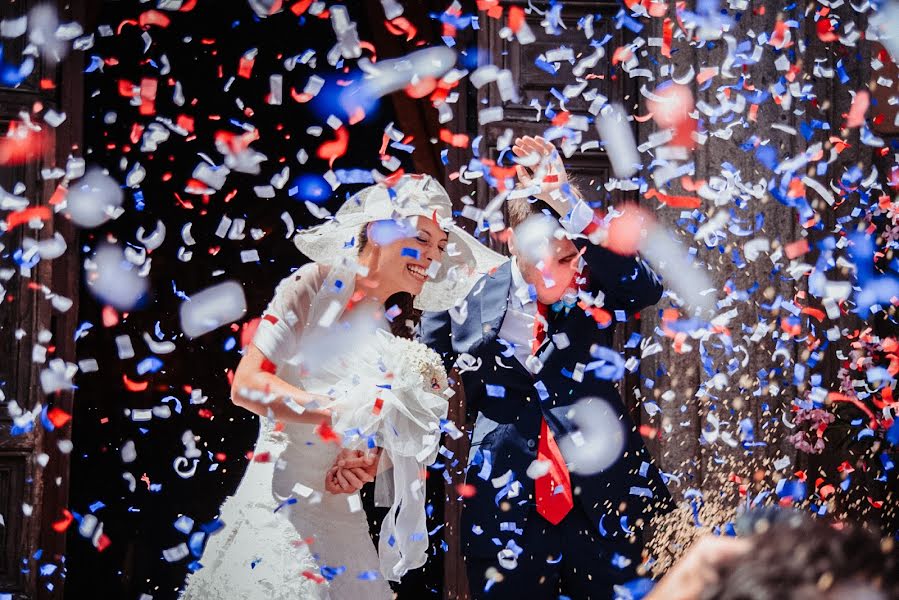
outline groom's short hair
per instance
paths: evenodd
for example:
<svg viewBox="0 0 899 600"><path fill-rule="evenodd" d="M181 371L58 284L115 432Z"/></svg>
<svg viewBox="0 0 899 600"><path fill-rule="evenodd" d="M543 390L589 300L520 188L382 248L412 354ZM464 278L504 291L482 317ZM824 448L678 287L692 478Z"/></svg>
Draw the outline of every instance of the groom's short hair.
<svg viewBox="0 0 899 600"><path fill-rule="evenodd" d="M523 197L509 200L506 201L507 217L506 223L508 227L514 229L530 217L534 215L544 214L548 214L558 219L565 215L560 215L545 202L531 197ZM570 182L569 184L571 193L577 198L582 198L583 196L577 184Z"/></svg>
<svg viewBox="0 0 899 600"><path fill-rule="evenodd" d="M531 216L546 213L555 216L556 219L561 217L544 201L531 198L517 198L506 201L507 214L507 226L512 229L517 227Z"/></svg>

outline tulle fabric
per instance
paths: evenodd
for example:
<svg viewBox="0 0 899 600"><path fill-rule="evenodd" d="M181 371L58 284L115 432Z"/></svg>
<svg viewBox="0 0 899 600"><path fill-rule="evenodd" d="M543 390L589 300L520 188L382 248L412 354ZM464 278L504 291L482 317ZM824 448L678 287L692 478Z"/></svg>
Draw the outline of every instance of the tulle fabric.
<svg viewBox="0 0 899 600"><path fill-rule="evenodd" d="M381 526L379 549L381 572L386 579L397 581L410 569L421 567L426 562L428 542L425 514L425 489L424 468L435 460L440 437L440 421L446 418L448 406L447 398L440 393L446 384L434 376L434 384L421 373L429 357L422 359L425 348L420 344L397 338L381 329L355 344L355 350L322 367L317 376L310 379L311 391L328 392L335 400L332 406L334 430L343 434L345 448L364 448L376 445L383 449L382 460L387 459L393 467L377 476L376 483L376 499L391 507ZM336 385L327 385L341 373L345 374ZM319 376L323 383L315 383Z"/></svg>

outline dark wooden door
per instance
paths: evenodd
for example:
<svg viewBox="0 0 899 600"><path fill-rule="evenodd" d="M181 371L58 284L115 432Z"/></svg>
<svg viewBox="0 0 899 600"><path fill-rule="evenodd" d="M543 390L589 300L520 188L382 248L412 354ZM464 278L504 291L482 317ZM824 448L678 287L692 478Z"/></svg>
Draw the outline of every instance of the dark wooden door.
<svg viewBox="0 0 899 600"><path fill-rule="evenodd" d="M54 406L71 415L72 392L44 395L39 376L54 358L74 364L74 331L77 325L78 251L75 230L65 218L54 215L49 202L60 179L44 178L41 169L65 168L69 154L80 156L82 99L80 53L74 53L58 65L39 60L30 76L15 87L0 87L0 127L4 133L21 126L23 112L43 128L33 154L21 160L6 159L0 166L0 186L5 192L29 199L28 207L50 207L50 217L39 220L40 226L25 223L0 232L0 423L0 591L16 598L62 598L64 535L53 528L52 523L63 520L67 502L70 441L70 423L49 431L42 425L40 412ZM27 238L38 241L52 239L58 232L69 247L64 255L35 263L20 252ZM2 40L4 62L18 64L22 59L27 36ZM6 1L1 16L8 20L28 13L38 0ZM60 8L60 23L79 19L80 7ZM54 129L42 121L49 109L67 118ZM9 206L0 212L0 219L6 222L19 207ZM15 420L17 411L25 418Z"/></svg>

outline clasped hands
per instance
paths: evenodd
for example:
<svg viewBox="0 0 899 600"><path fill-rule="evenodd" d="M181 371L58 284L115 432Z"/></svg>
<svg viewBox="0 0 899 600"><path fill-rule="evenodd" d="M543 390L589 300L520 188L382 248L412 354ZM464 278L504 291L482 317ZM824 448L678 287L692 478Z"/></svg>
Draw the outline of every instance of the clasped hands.
<svg viewBox="0 0 899 600"><path fill-rule="evenodd" d="M369 482L373 482L377 472L380 455L380 447L370 451L343 449L338 454L334 464L328 471L325 477L325 491L334 494L351 494L356 492Z"/></svg>

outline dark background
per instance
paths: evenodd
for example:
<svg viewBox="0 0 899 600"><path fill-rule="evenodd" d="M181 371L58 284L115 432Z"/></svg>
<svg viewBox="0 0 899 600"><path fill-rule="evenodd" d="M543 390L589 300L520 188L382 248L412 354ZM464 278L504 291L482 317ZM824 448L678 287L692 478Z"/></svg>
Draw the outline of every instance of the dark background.
<svg viewBox="0 0 899 600"><path fill-rule="evenodd" d="M142 309L120 315L117 325L104 328L100 303L84 292L78 321L92 325L78 343L78 359L97 358L100 371L80 377L74 420L70 509L80 514L94 513L112 543L100 552L73 527L69 530L66 593L69 598L136 598L146 592L158 599L175 598L192 557L168 564L161 553L189 539L172 525L181 514L194 519L194 531L215 517L221 503L239 484L257 433L257 417L230 403L228 376L240 360L240 325L260 315L279 280L305 262L288 238L280 215L287 210L298 227L316 223L300 200L288 194L292 180L271 200L256 197L252 186L268 184L272 175L289 165L292 179L303 173L325 173L328 163L315 157L315 149L335 136L324 120L337 108L327 90L307 105L290 100L291 86L300 93L314 69L300 63L289 73L282 60L313 48L317 53L316 74L327 79L353 75L329 66L325 57L335 40L329 20L307 15L297 17L287 10L266 19L257 18L246 3L200 0L192 12L170 13L171 25L146 29L153 42L146 54L141 29L128 22L153 5L134 2L106 2L93 17L120 32L110 37L96 37L96 46L87 53L104 60L103 70L86 73L86 154L88 163L104 166L120 183L137 160L148 172L139 189L125 189L125 215L82 235L82 260L102 239L135 245L138 226L150 232L161 219L168 230L164 244L149 255L151 292ZM201 151L220 164L224 161L213 145L215 131L243 132L234 122L254 124L261 136L251 147L269 156L259 176L232 172L223 190L208 197L184 193ZM249 308L245 320L190 341L180 333L178 311L182 298L230 278L242 283ZM122 79L138 85L142 77L157 77L156 115L176 120L181 114L194 119L195 131L186 138L174 134L153 153L144 153L129 139L135 123L146 126L155 117L142 115L118 91ZM385 124L395 119L393 104L386 97L361 123L351 126L348 153L334 163L333 169L381 169L378 153ZM441 531L432 535L432 561L403 580L402 598L438 597L442 586ZM157 330L178 346L174 352L159 357L165 365L155 374L138 375L137 364L152 354L141 336ZM187 429L200 438L197 446L203 453L194 477L183 479L174 472L172 461L185 452L181 437ZM128 409L159 407L166 396L176 396L183 410L167 418L135 423L124 413ZM431 469L429 530L442 524L443 478ZM214 234L223 215L246 219L245 240L221 239ZM241 55L253 47L260 48L250 79L237 77L227 93L223 89L229 77L236 76ZM189 263L177 259L182 225L190 222L195 243ZM284 75L283 105L266 105L270 73ZM370 40L369 21L360 3L347 2L361 38ZM129 334L137 356L126 360L118 359L115 337ZM342 185L324 205L333 212L356 186ZM128 439L135 443L137 460L123 464L120 449ZM123 376L150 384L143 392L126 391ZM240 250L258 249L260 262L242 264ZM180 108L172 102L175 80L180 81L186 101ZM190 390L199 388L208 399L204 404L190 405ZM407 170L413 170L409 154L389 148ZM130 493L123 473L130 472L137 481L136 492ZM375 532L381 511L366 507ZM163 53L171 65L171 74L159 75ZM304 147L311 158L300 166L295 154ZM319 139L305 132L312 124L324 128ZM254 242L249 229L261 228L267 235ZM250 116L235 103L238 97L253 112ZM115 124L104 123L107 113L116 113Z"/></svg>

